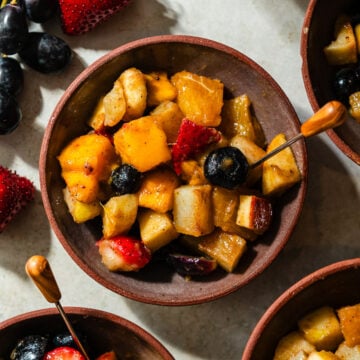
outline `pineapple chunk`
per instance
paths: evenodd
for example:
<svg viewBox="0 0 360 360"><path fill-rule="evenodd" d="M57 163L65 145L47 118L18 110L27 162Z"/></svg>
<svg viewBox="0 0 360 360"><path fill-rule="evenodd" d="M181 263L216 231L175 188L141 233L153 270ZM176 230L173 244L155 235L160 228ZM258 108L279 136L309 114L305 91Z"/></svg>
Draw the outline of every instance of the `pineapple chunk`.
<svg viewBox="0 0 360 360"><path fill-rule="evenodd" d="M145 210L141 211L138 217L141 238L144 244L153 252L168 244L173 240L178 237L177 231L176 231L171 218L168 213L158 213L151 210Z"/></svg>
<svg viewBox="0 0 360 360"><path fill-rule="evenodd" d="M184 185L175 189L174 194L174 206L173 211L174 223L176 230L180 233L195 236L199 236L207 234L213 231L214 227L213 219L212 200L212 187L209 185L198 185L194 186L188 185Z"/></svg>
<svg viewBox="0 0 360 360"><path fill-rule="evenodd" d="M138 197L134 194L126 194L124 195L116 196L109 199L103 207L102 219L103 225L103 232L104 238L111 238L117 235L126 234L130 229L136 220L138 208Z"/></svg>
<svg viewBox="0 0 360 360"><path fill-rule="evenodd" d="M171 154L167 144L166 136L163 130L154 122L154 118L151 116L147 116L125 123L114 135L114 143L116 151L119 153L122 159L123 163L127 163L135 167L138 171L143 172L147 171L161 164L171 160Z"/></svg>
<svg viewBox="0 0 360 360"><path fill-rule="evenodd" d="M349 96L349 102L350 106L349 111L350 115L358 122L360 123L360 91L357 91Z"/></svg>
<svg viewBox="0 0 360 360"><path fill-rule="evenodd" d="M352 347L351 347L347 345L343 341L339 346L335 353L336 357L337 355L340 360L360 360L360 345L356 345Z"/></svg>
<svg viewBox="0 0 360 360"><path fill-rule="evenodd" d="M253 195L240 195L239 205L236 220L236 224L240 226L250 230L258 234L262 234L269 228L272 218L273 212L271 203L267 199Z"/></svg>
<svg viewBox="0 0 360 360"><path fill-rule="evenodd" d="M163 129L166 135L168 143L175 143L177 138L180 126L184 116L179 107L175 102L169 101L164 101L151 111L150 115L156 116L155 122Z"/></svg>
<svg viewBox="0 0 360 360"><path fill-rule="evenodd" d="M213 191L212 196L214 215L214 225L222 229L223 231L236 234L242 237L247 240L254 241L258 236L252 231L236 224L236 218L239 205L239 192L234 190L230 190L220 187L214 187Z"/></svg>
<svg viewBox="0 0 360 360"><path fill-rule="evenodd" d="M103 102L105 118L104 121L104 125L110 127L114 126L120 122L123 118L126 112L126 102L124 90L121 82L119 77L114 83L112 88L104 97Z"/></svg>
<svg viewBox="0 0 360 360"><path fill-rule="evenodd" d="M294 331L281 338L276 348L275 353L273 360L286 360L293 359L301 351L309 355L311 352L316 350L314 345L309 342L299 331Z"/></svg>
<svg viewBox="0 0 360 360"><path fill-rule="evenodd" d="M323 351L316 351L311 353L307 359L308 360L340 360L340 358L336 355L334 353L322 350Z"/></svg>
<svg viewBox="0 0 360 360"><path fill-rule="evenodd" d="M208 180L206 178L204 174L203 167L201 167L199 163L195 160L186 160L181 163L181 177L187 184L192 185L203 185L208 184Z"/></svg>
<svg viewBox="0 0 360 360"><path fill-rule="evenodd" d="M357 62L357 45L355 36L354 31L350 19L346 16L338 16L340 17L336 20L334 36L336 38L331 43L324 48L324 52L328 62L331 65L342 65L349 64Z"/></svg>
<svg viewBox="0 0 360 360"><path fill-rule="evenodd" d="M328 306L324 306L309 313L299 320L298 324L300 331L304 334L305 338L315 346L317 350L322 350L331 351L336 349L343 339L339 321L333 308Z"/></svg>
<svg viewBox="0 0 360 360"><path fill-rule="evenodd" d="M76 223L82 223L94 218L100 215L102 208L99 201L96 201L92 203L84 203L77 200L72 196L68 188L67 187L63 189L64 200L68 207L69 211L73 218Z"/></svg>
<svg viewBox="0 0 360 360"><path fill-rule="evenodd" d="M202 237L198 245L198 249L203 253L207 255L216 261L222 268L228 272L232 272L237 266L240 259L245 252L247 247L246 240L236 234L232 234L224 232L217 228L215 231L208 235Z"/></svg>
<svg viewBox="0 0 360 360"><path fill-rule="evenodd" d="M180 184L179 178L176 175L170 168L163 167L155 169L145 174L138 192L139 206L148 208L160 213L164 213L172 209L174 202L174 191Z"/></svg>
<svg viewBox="0 0 360 360"><path fill-rule="evenodd" d="M250 165L256 162L265 156L266 154L265 150L264 150L251 140L247 137L242 135L237 135L230 140L230 145L239 149L244 155L247 161ZM258 181L259 181L262 176L262 164L250 170L247 176L246 185L251 187L253 185Z"/></svg>
<svg viewBox="0 0 360 360"><path fill-rule="evenodd" d="M280 196L288 189L297 183L301 180L301 174L297 165L296 160L291 148L287 147L277 154L267 160L263 164L262 193L266 196ZM286 142L286 138L284 134L278 134L270 143L267 150L269 152Z"/></svg>
<svg viewBox="0 0 360 360"><path fill-rule="evenodd" d="M224 105L222 111L222 117L223 119L219 129L226 137L231 138L237 135L245 136L261 148L265 146L265 136L262 128L256 117L253 115L250 98L245 94L244 94L232 99L224 101Z"/></svg>
<svg viewBox="0 0 360 360"><path fill-rule="evenodd" d="M360 303L352 306L346 306L338 309L337 314L339 318L341 330L344 336L346 345L352 347L356 345L360 345Z"/></svg>
<svg viewBox="0 0 360 360"><path fill-rule="evenodd" d="M145 75L147 89L148 93L147 102L148 106L156 106L160 104L165 101L171 101L175 99L177 95L177 91L173 84L169 80L166 72L160 71L155 71Z"/></svg>
<svg viewBox="0 0 360 360"><path fill-rule="evenodd" d="M205 76L198 75L187 71L181 71L172 76L171 81L177 90L177 102L181 110L188 119L199 125L214 127L218 126L221 121L221 111L223 104L223 94L224 86L222 82L216 79L212 79Z"/></svg>
<svg viewBox="0 0 360 360"><path fill-rule="evenodd" d="M123 90L126 103L126 110L124 116L125 121L136 119L142 116L146 108L147 102L147 94L146 81L143 73L139 70L133 67L127 69L121 73L119 79L122 85Z"/></svg>
<svg viewBox="0 0 360 360"><path fill-rule="evenodd" d="M88 125L95 130L99 130L103 128L104 127L105 117L104 100L104 96L99 99L99 100L93 112L93 113L88 122Z"/></svg>

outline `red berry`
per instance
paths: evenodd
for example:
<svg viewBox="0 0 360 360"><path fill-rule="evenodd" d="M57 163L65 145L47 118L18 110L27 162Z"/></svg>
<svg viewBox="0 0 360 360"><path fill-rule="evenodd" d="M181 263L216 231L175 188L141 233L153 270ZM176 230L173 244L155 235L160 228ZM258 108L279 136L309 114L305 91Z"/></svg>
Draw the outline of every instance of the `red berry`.
<svg viewBox="0 0 360 360"><path fill-rule="evenodd" d="M103 354L96 358L96 360L117 360L117 357L114 351L111 351L107 352Z"/></svg>
<svg viewBox="0 0 360 360"><path fill-rule="evenodd" d="M52 350L46 353L43 360L85 360L85 357L77 350L70 347L64 346L63 347L59 347Z"/></svg>

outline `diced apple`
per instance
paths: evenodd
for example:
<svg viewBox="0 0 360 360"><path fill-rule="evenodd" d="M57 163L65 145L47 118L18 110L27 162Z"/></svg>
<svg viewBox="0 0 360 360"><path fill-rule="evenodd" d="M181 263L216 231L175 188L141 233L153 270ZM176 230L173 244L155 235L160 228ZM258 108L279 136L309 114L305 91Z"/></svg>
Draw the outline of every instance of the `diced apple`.
<svg viewBox="0 0 360 360"><path fill-rule="evenodd" d="M101 97L98 102L96 107L93 113L88 122L88 125L94 129L95 130L99 130L103 128L104 126L105 119L105 115L104 102L103 104L104 97Z"/></svg>
<svg viewBox="0 0 360 360"><path fill-rule="evenodd" d="M239 207L237 213L236 224L240 226L250 230L258 234L263 234L269 227L272 219L273 213L272 205L270 201L262 197L254 195L240 195Z"/></svg>
<svg viewBox="0 0 360 360"><path fill-rule="evenodd" d="M287 190L293 186L301 180L301 174L297 165L296 160L291 148L287 147L277 154L267 160L263 164L262 193L266 196L280 196ZM268 147L267 152L269 152L286 142L286 138L284 134L281 133L273 138Z"/></svg>
<svg viewBox="0 0 360 360"><path fill-rule="evenodd" d="M138 206L138 197L134 194L126 194L124 195L116 196L111 198L107 201L103 207L102 219L103 225L103 234L105 238L110 238L117 235L122 234L126 234L130 229L135 222L137 216Z"/></svg>
<svg viewBox="0 0 360 360"><path fill-rule="evenodd" d="M314 345L309 342L299 331L293 331L281 338L276 348L275 353L273 360L288 360L297 355L301 351L309 355L311 352L316 350Z"/></svg>
<svg viewBox="0 0 360 360"><path fill-rule="evenodd" d="M360 360L360 345L356 345L352 347L349 346L344 343L346 342L344 342L340 344L338 348L335 352L335 356L336 354L338 356L340 360Z"/></svg>
<svg viewBox="0 0 360 360"><path fill-rule="evenodd" d="M139 213L138 218L141 238L144 244L153 252L168 244L173 240L179 236L174 226L171 218L168 213L158 213L151 210L144 210Z"/></svg>
<svg viewBox="0 0 360 360"><path fill-rule="evenodd" d="M332 351L336 349L343 339L339 321L333 308L328 306L324 306L309 313L298 321L298 325L305 338L315 346L317 350Z"/></svg>
<svg viewBox="0 0 360 360"><path fill-rule="evenodd" d="M337 310L337 314L340 321L341 330L344 336L346 345L351 347L356 345L360 345L360 304L355 304L357 305L347 306L343 307Z"/></svg>
<svg viewBox="0 0 360 360"><path fill-rule="evenodd" d="M63 189L64 200L68 207L69 211L73 218L76 223L82 223L92 219L100 215L102 210L99 200L91 203L84 203L77 200L70 193L69 189L67 187Z"/></svg>
<svg viewBox="0 0 360 360"><path fill-rule="evenodd" d="M174 194L174 206L173 210L174 224L176 229L179 233L197 236L205 235L213 231L214 227L212 204L212 187L209 185L200 185L194 186L188 185L184 185L175 189Z"/></svg>

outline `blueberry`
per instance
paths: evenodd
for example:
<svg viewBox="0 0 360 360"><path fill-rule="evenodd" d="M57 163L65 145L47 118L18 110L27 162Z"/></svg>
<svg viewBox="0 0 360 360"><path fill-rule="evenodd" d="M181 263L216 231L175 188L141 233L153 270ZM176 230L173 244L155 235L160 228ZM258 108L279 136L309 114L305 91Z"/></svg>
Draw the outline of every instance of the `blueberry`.
<svg viewBox="0 0 360 360"><path fill-rule="evenodd" d="M47 336L35 335L29 335L19 340L12 351L10 357L11 360L42 360L48 348L49 340Z"/></svg>
<svg viewBox="0 0 360 360"><path fill-rule="evenodd" d="M14 95L18 95L21 91L23 87L24 79L23 71L19 63L16 59L9 57L0 57L0 87L4 90L10 94Z"/></svg>
<svg viewBox="0 0 360 360"><path fill-rule="evenodd" d="M27 17L32 21L38 23L43 23L52 18L55 14L57 10L57 4L58 6L57 0L23 0L26 12Z"/></svg>
<svg viewBox="0 0 360 360"><path fill-rule="evenodd" d="M128 164L123 164L112 171L111 178L111 185L114 191L119 195L134 193L139 189L141 183L141 179L142 175L137 169L132 166Z"/></svg>
<svg viewBox="0 0 360 360"><path fill-rule="evenodd" d="M335 75L333 86L336 98L345 104L348 104L348 100L350 95L360 89L359 70L352 67L346 67L338 71Z"/></svg>
<svg viewBox="0 0 360 360"><path fill-rule="evenodd" d="M4 135L10 133L16 129L20 122L21 118L21 111L17 102L15 98L0 88L0 135Z"/></svg>
<svg viewBox="0 0 360 360"><path fill-rule="evenodd" d="M30 67L42 73L48 73L60 71L67 66L71 59L72 51L65 41L53 35L43 32L30 32L25 46L19 52L20 58Z"/></svg>
<svg viewBox="0 0 360 360"><path fill-rule="evenodd" d="M229 189L234 189L243 183L246 179L249 165L245 157L240 150L231 146L214 149L207 157L204 164L204 172L205 176L213 185L217 185Z"/></svg>

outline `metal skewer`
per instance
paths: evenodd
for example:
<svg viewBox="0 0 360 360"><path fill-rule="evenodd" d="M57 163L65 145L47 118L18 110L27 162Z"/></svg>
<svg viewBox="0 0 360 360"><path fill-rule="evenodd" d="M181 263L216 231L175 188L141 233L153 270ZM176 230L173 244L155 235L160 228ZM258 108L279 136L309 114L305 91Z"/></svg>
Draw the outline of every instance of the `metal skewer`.
<svg viewBox="0 0 360 360"><path fill-rule="evenodd" d="M90 360L90 359L85 350L71 324L60 302L61 297L61 293L58 286L49 264L46 258L39 255L35 255L28 259L25 268L26 272L49 303L54 303L66 325L74 341L86 359L86 360Z"/></svg>
<svg viewBox="0 0 360 360"><path fill-rule="evenodd" d="M299 140L305 138L318 134L329 129L334 128L341 125L345 122L347 110L345 106L341 103L337 101L330 101L321 108L313 115L301 125L300 133L287 141L267 154L259 160L249 165L249 169L255 168L268 159Z"/></svg>

